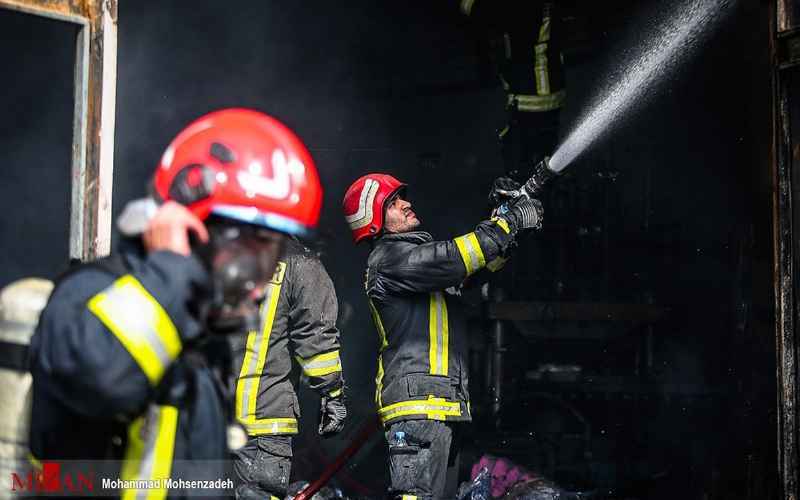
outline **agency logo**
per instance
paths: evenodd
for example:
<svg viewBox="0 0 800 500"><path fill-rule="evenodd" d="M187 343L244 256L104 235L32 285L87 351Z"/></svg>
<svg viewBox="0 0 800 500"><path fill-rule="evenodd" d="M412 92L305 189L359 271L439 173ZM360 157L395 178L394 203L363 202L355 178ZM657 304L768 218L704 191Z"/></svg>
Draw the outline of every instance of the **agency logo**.
<svg viewBox="0 0 800 500"><path fill-rule="evenodd" d="M85 493L94 492L95 484L95 472L79 471L62 471L62 463L44 461L41 468L23 473L11 472L11 478L10 491L24 494L29 493Z"/></svg>

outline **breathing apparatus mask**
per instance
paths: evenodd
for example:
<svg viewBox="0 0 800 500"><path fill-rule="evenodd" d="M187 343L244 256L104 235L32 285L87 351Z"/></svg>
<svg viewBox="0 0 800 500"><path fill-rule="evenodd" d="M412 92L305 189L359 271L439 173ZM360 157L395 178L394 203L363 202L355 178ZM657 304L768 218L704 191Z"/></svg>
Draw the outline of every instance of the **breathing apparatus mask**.
<svg viewBox="0 0 800 500"><path fill-rule="evenodd" d="M237 333L258 329L260 306L275 271L277 262L284 250L285 235L262 227L212 216L205 222L209 232L209 242L204 244L193 240L193 251L205 265L211 280L211 290L209 295L200 305L200 313L212 333L220 334Z"/></svg>

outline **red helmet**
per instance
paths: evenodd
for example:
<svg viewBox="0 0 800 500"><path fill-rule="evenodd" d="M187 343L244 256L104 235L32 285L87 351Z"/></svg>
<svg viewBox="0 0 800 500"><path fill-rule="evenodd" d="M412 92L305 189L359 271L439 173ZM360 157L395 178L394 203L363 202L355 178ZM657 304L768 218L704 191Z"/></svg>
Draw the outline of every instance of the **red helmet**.
<svg viewBox="0 0 800 500"><path fill-rule="evenodd" d="M173 200L186 206L203 221L212 214L266 227L289 234L306 235L317 226L322 200L322 189L314 162L304 145L295 134L276 119L254 110L235 108L213 112L197 119L176 136L163 155L154 177L154 189L163 200Z"/></svg>
<svg viewBox="0 0 800 500"><path fill-rule="evenodd" d="M387 174L372 173L359 178L347 189L343 201L343 209L346 220L352 230L354 241L358 243L364 239L376 236L383 229L385 202L394 194L408 185Z"/></svg>

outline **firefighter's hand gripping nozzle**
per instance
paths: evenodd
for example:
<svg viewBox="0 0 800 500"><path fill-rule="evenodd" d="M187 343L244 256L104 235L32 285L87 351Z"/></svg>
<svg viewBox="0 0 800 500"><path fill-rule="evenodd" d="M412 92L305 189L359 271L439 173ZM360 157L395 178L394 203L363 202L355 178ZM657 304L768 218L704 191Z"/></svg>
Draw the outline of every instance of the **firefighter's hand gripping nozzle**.
<svg viewBox="0 0 800 500"><path fill-rule="evenodd" d="M517 229L540 229L543 212L541 204L534 196L542 190L544 185L558 174L549 167L549 157L545 157L542 161L537 164L531 177L521 186L515 189L503 189L496 186L493 193L493 197L506 199L503 203L498 206L496 212L497 216L511 216L517 219Z"/></svg>
<svg viewBox="0 0 800 500"><path fill-rule="evenodd" d="M545 184L558 175L558 173L550 168L549 162L550 157L545 156L535 167L532 175L522 186L517 189L511 190L497 190L498 194L505 196L510 199L515 200L521 197L532 198L542 190Z"/></svg>

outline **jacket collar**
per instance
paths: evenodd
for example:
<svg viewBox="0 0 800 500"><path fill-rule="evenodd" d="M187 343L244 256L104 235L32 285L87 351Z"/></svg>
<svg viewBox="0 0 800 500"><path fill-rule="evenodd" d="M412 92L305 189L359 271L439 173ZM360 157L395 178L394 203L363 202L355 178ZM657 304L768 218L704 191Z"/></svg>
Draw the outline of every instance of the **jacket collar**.
<svg viewBox="0 0 800 500"><path fill-rule="evenodd" d="M381 236L377 241L378 244L398 241L419 244L427 243L433 241L433 237L430 233L423 231L409 231L411 232L399 233L387 233Z"/></svg>

